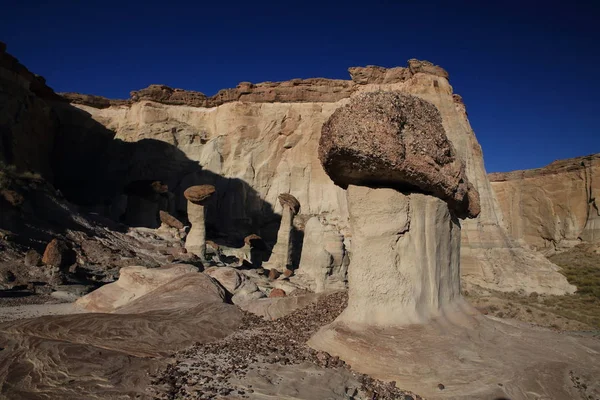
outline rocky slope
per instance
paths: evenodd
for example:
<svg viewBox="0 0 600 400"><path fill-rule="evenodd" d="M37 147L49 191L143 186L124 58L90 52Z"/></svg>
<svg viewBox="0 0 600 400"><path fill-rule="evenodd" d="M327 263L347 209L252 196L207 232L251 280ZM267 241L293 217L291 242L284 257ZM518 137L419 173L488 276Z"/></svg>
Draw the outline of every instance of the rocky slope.
<svg viewBox="0 0 600 400"><path fill-rule="evenodd" d="M91 115L94 120L116 133L116 138L129 142L157 141L170 144L189 159L199 163L202 169L184 175L175 158L166 158L165 149L155 148L145 152L146 160L136 158L130 169L131 179L140 179L141 175L160 177L173 189L177 210L183 215L185 207L181 194L184 188L194 184L208 183L216 186L219 197L206 218L224 234L242 236L249 233L259 233L268 240L274 241L280 210L276 197L281 193L290 193L300 201L301 209L298 221L305 221L312 216L320 216L321 224L332 225L343 236L347 251L350 246L347 205L343 189L335 185L326 175L317 157L317 148L322 125L336 109L347 103L349 97L372 91L397 91L415 95L434 104L440 112L444 128L458 155L466 165L467 177L481 195L481 212L478 218L462 223L462 273L466 283L503 290L524 290L560 294L574 290L557 271L557 267L538 254L524 248L510 237L503 225L501 211L486 175L481 149L467 119L465 107L460 97L452 92L445 70L426 62L411 60L407 68L358 67L350 68L351 81L314 79L252 85L245 83L209 98L198 93L154 86L135 92L129 100L105 103L100 107L79 95L65 95L80 109Z"/></svg>
<svg viewBox="0 0 600 400"><path fill-rule="evenodd" d="M94 170L91 166L104 165L107 148L114 152L115 146L123 145L113 140L114 133L105 129L80 110L72 106L46 85L43 78L32 73L7 52L4 44L0 42L0 291L11 291L12 295L46 294L67 284L80 283L84 288L78 287L76 291L88 290L103 282L109 282L115 279L121 267L133 264L152 266L164 264L180 239L167 232L151 232L140 229L129 230L127 226L98 214L91 214L89 209L71 202L62 194L86 181L88 190L102 203L102 194L111 191L107 182L114 181L114 177L103 177L102 170Z"/></svg>
<svg viewBox="0 0 600 400"><path fill-rule="evenodd" d="M556 161L542 168L504 173L493 173L488 175L496 195L508 229L511 236L526 243L536 249L548 253L571 247L582 241L591 242L600 240L600 153L588 156Z"/></svg>

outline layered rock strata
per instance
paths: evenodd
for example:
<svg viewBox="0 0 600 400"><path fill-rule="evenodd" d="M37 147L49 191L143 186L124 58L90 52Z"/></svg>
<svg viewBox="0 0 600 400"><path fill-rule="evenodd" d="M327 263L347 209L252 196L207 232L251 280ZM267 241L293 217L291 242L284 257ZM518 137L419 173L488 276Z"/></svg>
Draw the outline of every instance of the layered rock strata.
<svg viewBox="0 0 600 400"><path fill-rule="evenodd" d="M488 175L504 216L505 222L511 236L540 251L551 253L570 247L583 241L591 242L600 240L600 154L557 161L542 168L504 173L493 173Z"/></svg>

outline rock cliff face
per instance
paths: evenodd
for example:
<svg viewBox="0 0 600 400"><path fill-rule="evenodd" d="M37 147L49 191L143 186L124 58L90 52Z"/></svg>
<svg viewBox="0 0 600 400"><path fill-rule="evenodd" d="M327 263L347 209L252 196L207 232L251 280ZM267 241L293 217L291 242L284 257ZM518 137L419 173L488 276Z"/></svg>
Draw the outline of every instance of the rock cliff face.
<svg viewBox="0 0 600 400"><path fill-rule="evenodd" d="M440 112L443 126L459 157L465 165L468 178L480 195L480 211L479 218L462 223L462 274L466 283L502 290L519 290L561 294L574 290L558 272L556 267L541 255L524 248L510 237L503 225L502 214L485 172L481 149L467 119L465 107L459 95L453 94L446 72L430 63L411 60L408 68L357 67L350 70L353 81L318 79L253 85L244 83L235 88L206 99L198 94L162 87L152 87L136 92L126 104L116 103L108 107L96 108L90 103L81 102L75 105L116 134L116 138L128 142L137 142L148 139L169 143L202 166L203 170L184 177L171 174L166 182L180 200L183 189L194 184L215 183L219 196L216 208L207 214L208 224L218 222L222 231L243 234L268 228L270 212L282 213L276 197L281 193L291 193L302 205L302 214L307 217L319 215L326 224L335 226L345 238L348 234L348 208L344 190L333 183L320 165L317 149L322 126L334 111L348 102L348 98L365 92L394 91L415 95L435 105ZM161 156L156 156L162 169L175 169ZM225 181L215 182L214 175L227 177ZM183 212L186 202L178 200L178 208ZM144 172L157 167L145 162Z"/></svg>
<svg viewBox="0 0 600 400"><path fill-rule="evenodd" d="M543 168L528 170L489 174L489 178L496 195L511 236L545 253L550 253L573 246L581 241L600 241L600 153L588 156L556 161Z"/></svg>
<svg viewBox="0 0 600 400"><path fill-rule="evenodd" d="M0 157L4 163L21 163L20 169L40 172L69 199L115 219L129 221L128 208L140 199L126 192L128 185L140 181L160 181L168 187L168 193L159 196L166 205L159 207L184 221L187 214L183 191L193 185L212 184L218 192L214 204L207 207L207 233L240 241L248 234L257 233L273 245L282 209L276 197L282 193L292 194L302 205L301 215L296 216L292 240L301 244L304 223L316 215L328 230L334 229L345 244L342 255L351 251L348 223L349 214L345 190L335 185L322 168L317 151L323 123L352 97L366 92L395 91L414 95L433 104L439 110L445 131L465 169L468 179L480 195L479 218L462 223L462 275L467 283L496 289L562 293L574 290L545 258L516 244L503 227L501 212L486 175L480 147L468 122L464 105L459 96L454 94L443 69L425 61L410 60L407 68L357 67L350 69L352 80L309 79L253 84L245 82L212 96L156 85L134 92L129 100L110 100L95 96L72 94L55 95L42 78L30 73L1 47L1 99L9 105L0 111L1 132ZM35 118L17 119L16 114L35 111ZM157 215L152 221L142 221L146 227L159 226ZM33 126L21 126L14 121L25 121ZM299 262L301 252L296 252L294 259Z"/></svg>

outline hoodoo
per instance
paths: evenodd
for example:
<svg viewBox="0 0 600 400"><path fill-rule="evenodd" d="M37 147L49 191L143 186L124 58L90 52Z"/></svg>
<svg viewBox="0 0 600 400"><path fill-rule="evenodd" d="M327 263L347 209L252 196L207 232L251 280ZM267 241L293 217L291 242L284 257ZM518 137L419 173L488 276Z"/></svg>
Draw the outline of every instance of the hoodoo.
<svg viewBox="0 0 600 400"><path fill-rule="evenodd" d="M192 226L186 240L186 249L199 257L203 260L205 259L206 241L205 214L205 202L214 194L215 190L214 186L210 185L193 186L185 190L184 195L188 202L188 218Z"/></svg>
<svg viewBox="0 0 600 400"><path fill-rule="evenodd" d="M292 247L291 235L294 216L300 211L300 204L296 198L292 195L287 193L283 193L278 196L279 201L283 208L282 213L282 217L280 227L277 236L277 240L268 263L269 267L282 272L291 265Z"/></svg>
<svg viewBox="0 0 600 400"><path fill-rule="evenodd" d="M446 136L438 110L432 104L412 96L391 92L372 92L353 98L349 104L337 110L324 125L320 142L319 155L326 171L336 184L346 186L353 245L352 258L348 269L349 305L338 321L388 326L422 322L437 314L460 296L460 225L457 217L476 217L479 211L479 196L465 175L463 163L457 158L453 147Z"/></svg>

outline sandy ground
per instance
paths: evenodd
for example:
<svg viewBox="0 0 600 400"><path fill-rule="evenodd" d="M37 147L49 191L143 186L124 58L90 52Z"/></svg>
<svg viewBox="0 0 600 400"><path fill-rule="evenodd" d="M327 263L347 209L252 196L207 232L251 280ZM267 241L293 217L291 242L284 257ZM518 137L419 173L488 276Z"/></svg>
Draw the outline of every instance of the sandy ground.
<svg viewBox="0 0 600 400"><path fill-rule="evenodd" d="M61 303L57 304L30 304L4 307L0 307L0 322L12 321L21 319L32 318L49 315L61 315L83 313L84 311L80 309L73 303Z"/></svg>

